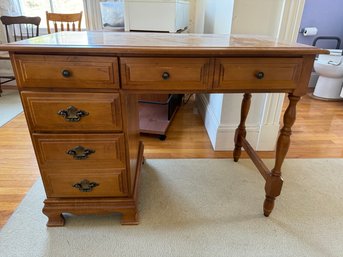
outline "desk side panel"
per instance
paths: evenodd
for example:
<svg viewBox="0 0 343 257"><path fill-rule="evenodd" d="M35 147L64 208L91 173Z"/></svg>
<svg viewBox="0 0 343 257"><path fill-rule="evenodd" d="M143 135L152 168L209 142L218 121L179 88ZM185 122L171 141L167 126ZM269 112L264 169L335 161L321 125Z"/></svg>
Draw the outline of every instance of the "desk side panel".
<svg viewBox="0 0 343 257"><path fill-rule="evenodd" d="M302 68L299 81L297 88L293 91L293 95L298 96L302 96L307 94L308 90L308 86L312 70L313 70L313 65L316 55L307 55L303 57L303 61Z"/></svg>
<svg viewBox="0 0 343 257"><path fill-rule="evenodd" d="M135 189L134 187L136 183L134 182L137 178L137 174L136 174L138 162L139 142L139 121L138 102L138 98L136 94L132 94L121 92L122 112L123 125L124 129L126 148L128 180L130 193L133 194Z"/></svg>

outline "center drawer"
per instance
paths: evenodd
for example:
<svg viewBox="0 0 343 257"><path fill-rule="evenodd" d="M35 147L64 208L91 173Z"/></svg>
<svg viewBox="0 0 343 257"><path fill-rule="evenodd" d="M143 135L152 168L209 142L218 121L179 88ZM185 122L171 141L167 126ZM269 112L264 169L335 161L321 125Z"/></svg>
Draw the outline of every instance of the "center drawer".
<svg viewBox="0 0 343 257"><path fill-rule="evenodd" d="M82 131L92 132L103 131L122 131L122 126L121 107L119 94L111 93L63 93L41 92L29 92L25 91L21 93L23 105L24 105L28 123L32 131L40 132L55 131L63 132Z"/></svg>
<svg viewBox="0 0 343 257"><path fill-rule="evenodd" d="M126 58L120 58L122 85L122 89L163 90L177 90L186 91L192 89L200 90L210 88L212 83L213 75L211 71L212 65L210 58L139 58L130 57Z"/></svg>

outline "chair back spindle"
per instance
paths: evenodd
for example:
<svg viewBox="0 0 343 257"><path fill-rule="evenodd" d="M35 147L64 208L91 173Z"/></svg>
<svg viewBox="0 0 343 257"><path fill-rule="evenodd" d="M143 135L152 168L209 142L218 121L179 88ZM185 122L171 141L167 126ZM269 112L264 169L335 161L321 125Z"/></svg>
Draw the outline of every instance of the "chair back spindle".
<svg viewBox="0 0 343 257"><path fill-rule="evenodd" d="M1 16L0 19L5 27L7 42L9 43L14 41L21 40L28 38L39 36L39 25L41 21L40 17L15 16L14 16ZM0 95L1 97L2 90L1 85L8 83L15 80L15 76L13 75L0 74ZM8 52L0 52L0 60L5 61L3 62L8 62L10 59Z"/></svg>
<svg viewBox="0 0 343 257"><path fill-rule="evenodd" d="M5 27L7 42L9 43L14 41L21 40L28 38L35 37L39 35L39 27L41 19L40 17L15 16L1 16L0 19L1 21Z"/></svg>
<svg viewBox="0 0 343 257"><path fill-rule="evenodd" d="M65 31L81 31L82 10L80 13L63 14L46 12L46 16L48 33L52 33L51 24L52 23L54 31L54 32Z"/></svg>

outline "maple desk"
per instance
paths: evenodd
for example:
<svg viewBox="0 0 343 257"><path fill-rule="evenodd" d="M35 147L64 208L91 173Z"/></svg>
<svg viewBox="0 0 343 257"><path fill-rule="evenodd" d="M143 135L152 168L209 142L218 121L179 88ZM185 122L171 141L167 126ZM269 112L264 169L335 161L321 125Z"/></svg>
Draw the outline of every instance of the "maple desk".
<svg viewBox="0 0 343 257"><path fill-rule="evenodd" d="M268 216L273 209L275 198L280 194L282 185L281 167L290 143L291 128L295 120L296 105L302 95L306 94L308 82L316 54L326 52L317 48L301 45L281 43L261 37L214 35L169 34L90 32L62 32L0 46L0 50L8 50L10 54L31 136L47 197L44 203L43 212L49 217L48 226L64 226L64 219L62 213L84 214L117 212L122 213L122 224L138 224L137 197L140 171L143 158L143 145L139 140L138 113L136 95L144 93L188 93L192 92L213 93L244 93L241 111L241 120L235 135L234 161L239 161L242 146L246 151L266 181L265 190L264 215ZM284 115L283 125L277 143L274 169L269 171L246 140L245 122L253 92L288 92L289 105Z"/></svg>

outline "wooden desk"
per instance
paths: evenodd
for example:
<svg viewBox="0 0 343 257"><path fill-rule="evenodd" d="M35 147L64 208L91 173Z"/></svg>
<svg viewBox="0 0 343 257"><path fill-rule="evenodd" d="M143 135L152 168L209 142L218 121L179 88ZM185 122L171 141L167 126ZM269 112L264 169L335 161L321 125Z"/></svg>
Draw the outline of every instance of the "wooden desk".
<svg viewBox="0 0 343 257"><path fill-rule="evenodd" d="M0 50L9 51L16 76L32 140L47 196L44 205L43 212L49 217L48 226L64 226L64 219L62 213L84 214L122 212L122 224L138 224L137 200L140 171L143 158L143 143L139 141L138 113L136 95L144 93L180 93L201 92L244 93L241 111L241 120L236 132L233 159L237 162L240 157L242 147L246 150L259 171L266 181L265 190L264 215L268 217L274 206L275 198L280 194L283 181L281 175L281 167L290 143L291 128L295 120L297 103L302 95L306 93L315 55L326 51L302 45L291 45L260 37L215 35L79 32L62 32L1 46ZM283 124L277 143L275 165L271 171L267 168L246 140L245 120L248 114L252 92L288 92L289 105L284 115Z"/></svg>

